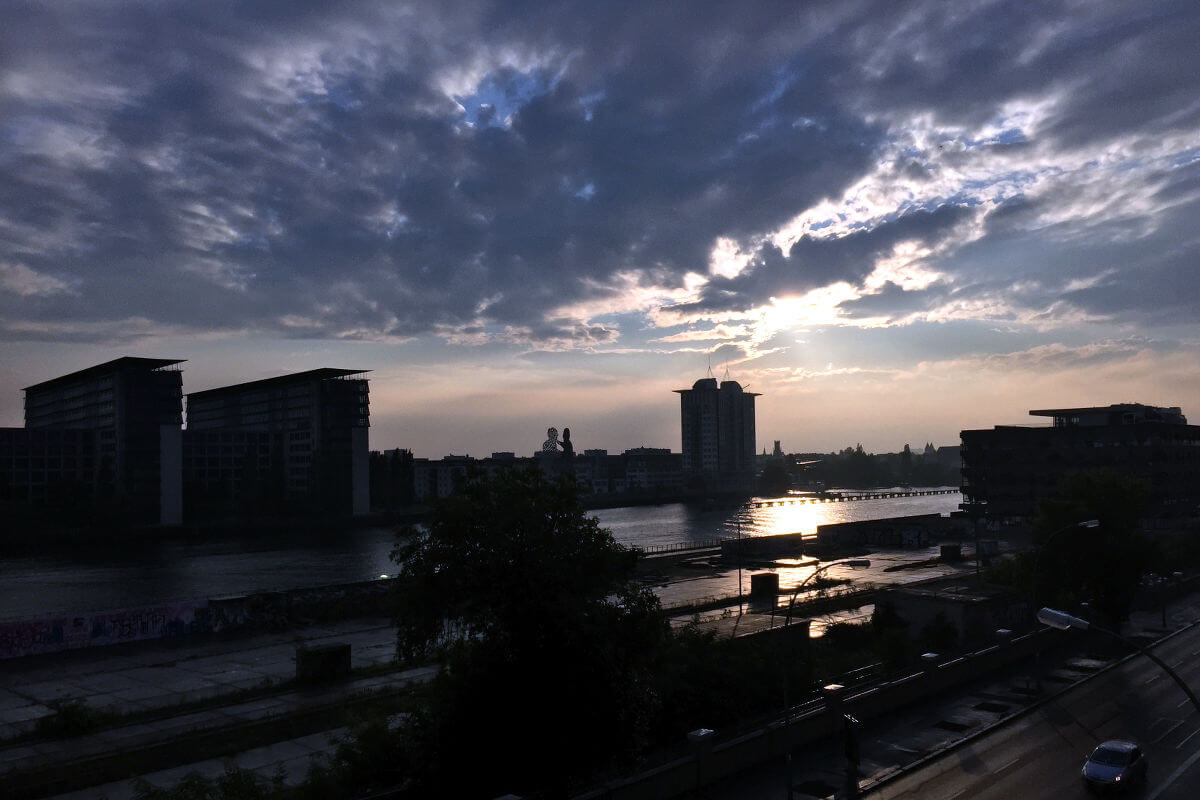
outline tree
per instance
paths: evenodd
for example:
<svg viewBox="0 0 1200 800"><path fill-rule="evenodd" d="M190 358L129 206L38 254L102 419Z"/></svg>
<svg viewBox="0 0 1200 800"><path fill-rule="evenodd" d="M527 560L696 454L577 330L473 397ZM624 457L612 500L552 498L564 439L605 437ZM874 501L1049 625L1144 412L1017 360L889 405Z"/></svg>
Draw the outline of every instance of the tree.
<svg viewBox="0 0 1200 800"><path fill-rule="evenodd" d="M1033 530L1034 548L1041 548L1035 580L1039 602L1074 608L1086 601L1098 617L1096 621L1116 630L1130 610L1138 583L1151 558L1148 544L1138 530L1139 520L1145 504L1146 486L1139 481L1105 469L1071 474L1060 482L1057 499L1042 501ZM1093 519L1099 521L1096 528L1074 528L1075 523Z"/></svg>
<svg viewBox="0 0 1200 800"><path fill-rule="evenodd" d="M638 552L619 544L582 511L573 481L550 481L535 469L504 471L495 477L470 474L455 494L438 503L425 530L407 530L408 541L392 554L400 569L394 581L398 655L407 659L435 657L441 665L426 708L414 715L409 731L414 742L415 783L443 796L493 796L509 792L558 796L598 769L627 764L644 748L657 706L653 680L657 664L669 642L671 633L654 594L632 580ZM470 753L471 769L462 769L463 753Z"/></svg>

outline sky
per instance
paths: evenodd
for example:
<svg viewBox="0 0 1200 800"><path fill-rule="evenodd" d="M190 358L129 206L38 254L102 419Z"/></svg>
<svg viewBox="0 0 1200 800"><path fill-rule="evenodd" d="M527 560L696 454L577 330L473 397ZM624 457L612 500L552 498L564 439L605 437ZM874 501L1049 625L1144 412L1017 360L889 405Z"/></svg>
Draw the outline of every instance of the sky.
<svg viewBox="0 0 1200 800"><path fill-rule="evenodd" d="M322 366L371 370L372 448L411 447L419 457L538 450L548 426L570 427L577 448L680 447L678 389L711 372L757 391L757 446L797 452L957 443L960 429L1031 421L1028 409L1133 402L1179 406L1200 423L1200 5L1188 2L634 2L219 3L103 1L0 4L0 425L21 425L23 386L123 355L185 359L185 392Z"/></svg>

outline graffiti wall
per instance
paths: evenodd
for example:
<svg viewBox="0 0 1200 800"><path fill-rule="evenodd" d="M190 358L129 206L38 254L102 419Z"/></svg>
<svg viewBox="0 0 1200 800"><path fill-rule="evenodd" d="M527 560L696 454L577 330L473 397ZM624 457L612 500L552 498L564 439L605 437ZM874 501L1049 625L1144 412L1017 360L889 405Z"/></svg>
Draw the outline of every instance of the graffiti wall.
<svg viewBox="0 0 1200 800"><path fill-rule="evenodd" d="M43 619L0 622L0 659L141 640L198 634L240 631L282 630L294 625L367 616L387 616L387 581L374 580L361 582L191 601Z"/></svg>
<svg viewBox="0 0 1200 800"><path fill-rule="evenodd" d="M207 599L46 619L0 622L0 659L147 639L171 637L201 632L207 629Z"/></svg>

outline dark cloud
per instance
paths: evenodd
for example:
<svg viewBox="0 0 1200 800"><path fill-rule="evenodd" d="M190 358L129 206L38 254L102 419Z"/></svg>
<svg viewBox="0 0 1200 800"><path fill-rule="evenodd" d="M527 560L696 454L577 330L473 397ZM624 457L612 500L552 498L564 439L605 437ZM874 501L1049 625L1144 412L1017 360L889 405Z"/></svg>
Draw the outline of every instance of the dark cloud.
<svg viewBox="0 0 1200 800"><path fill-rule="evenodd" d="M879 291L854 300L841 303L838 307L850 318L896 317L906 314L928 310L946 297L948 288L940 283L918 290L907 290L888 280Z"/></svg>
<svg viewBox="0 0 1200 800"><path fill-rule="evenodd" d="M785 253L759 243L798 213L841 192L874 169L898 132L888 127L914 114L965 127L996 119L1003 105L1052 90L1060 93L1037 135L1070 147L1130 132L1156 137L1196 128L1197 12L1187 4L1155 4L1142 9L963 3L950 13L939 3L734 4L708 7L462 2L399 9L391 4L225 4L219 14L201 4L8 7L0 11L0 45L6 76L0 95L0 260L75 289L30 297L0 290L0 315L50 339L106 330L130 317L189 330L268 329L284 335L357 338L418 336L449 329L468 337L504 330L520 342L599 344L614 342L616 329L559 317L560 307L610 297L617 274L636 273L649 283L679 287L688 272L705 272L715 239L727 236L758 251L737 278L712 280L691 310L737 310L842 280L858 285L898 241L940 242L973 212L963 198L894 214L837 238L803 237ZM939 157L948 166L982 157L1017 159L1032 143L1004 137L950 153L892 156L895 180L933 182ZM1015 199L987 215L988 236L1021 236L1046 206ZM1145 241L1125 254L1178 281L1192 252ZM937 295L888 290L845 306L852 314L896 313ZM1071 303L1133 314L1099 292L1073 294ZM1159 300L1145 291L1125 295L1131 304ZM1195 192L1178 181L1177 197Z"/></svg>

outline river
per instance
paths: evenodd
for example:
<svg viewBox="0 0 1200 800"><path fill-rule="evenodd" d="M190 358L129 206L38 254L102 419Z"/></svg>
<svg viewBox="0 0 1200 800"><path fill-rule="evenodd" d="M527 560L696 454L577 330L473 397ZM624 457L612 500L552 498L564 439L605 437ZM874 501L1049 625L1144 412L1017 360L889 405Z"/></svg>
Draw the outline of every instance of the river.
<svg viewBox="0 0 1200 800"><path fill-rule="evenodd" d="M394 571L389 555L394 545L394 532L384 528L367 528L330 534L210 535L202 539L177 537L110 548L105 543L0 560L0 619L18 619L116 609L156 603L367 580ZM946 513L955 510L962 496L951 494L818 504L808 502L757 508L750 505L718 507L672 504L604 509L591 512L621 542L646 547L705 541L728 536L799 532L814 533L817 525L915 514Z"/></svg>

